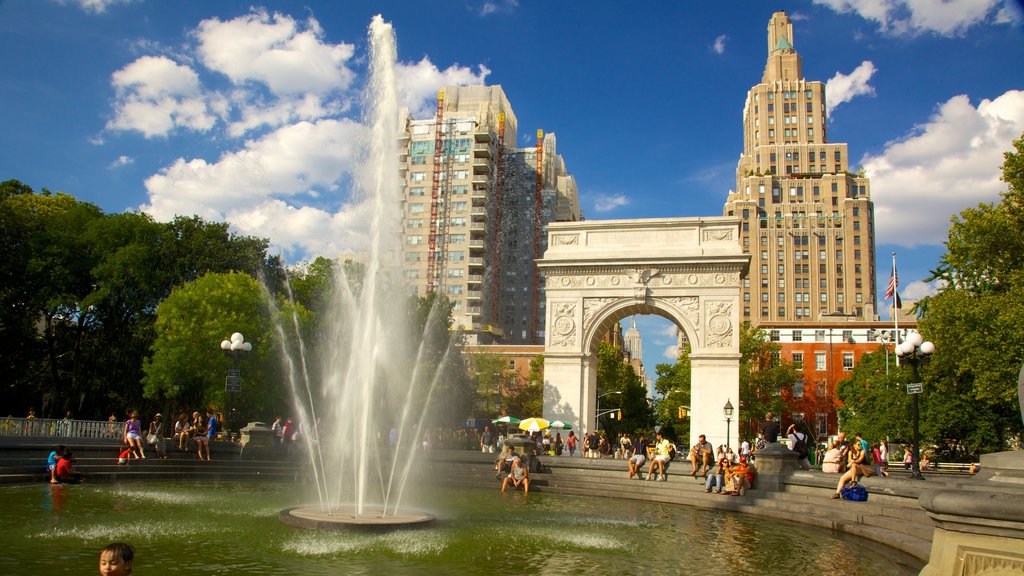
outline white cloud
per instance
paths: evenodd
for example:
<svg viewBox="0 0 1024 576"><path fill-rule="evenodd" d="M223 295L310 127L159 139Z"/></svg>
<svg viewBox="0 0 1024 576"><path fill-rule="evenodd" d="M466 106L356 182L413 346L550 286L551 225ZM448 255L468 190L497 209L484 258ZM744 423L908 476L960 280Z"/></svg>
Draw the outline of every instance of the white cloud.
<svg viewBox="0 0 1024 576"><path fill-rule="evenodd" d="M396 70L396 80L398 87L399 105L408 109L414 118L425 118L433 116L436 106L437 91L447 85L459 85L457 86L484 84L490 70L481 64L475 74L470 67L452 65L442 71L425 56L420 61L413 64L399 63Z"/></svg>
<svg viewBox="0 0 1024 576"><path fill-rule="evenodd" d="M71 4L76 5L85 11L99 14L105 12L108 7L117 4L130 4L135 0L57 0L61 4Z"/></svg>
<svg viewBox="0 0 1024 576"><path fill-rule="evenodd" d="M832 111L841 104L850 101L856 96L865 95L875 95L875 90L869 83L876 70L871 61L864 61L852 72L847 76L838 71L826 84L827 115L831 116Z"/></svg>
<svg viewBox="0 0 1024 576"><path fill-rule="evenodd" d="M713 44L712 49L715 53L720 54L724 54L726 47L726 41L729 37L725 34L717 36Z"/></svg>
<svg viewBox="0 0 1024 576"><path fill-rule="evenodd" d="M349 109L349 103L336 100L329 100L325 102L316 94L306 94L300 97L279 99L265 103L259 100L248 101L249 96L243 93L237 95L241 118L230 123L228 130L229 136L240 137L250 131L265 127L272 128L299 121L314 121L318 119L336 115Z"/></svg>
<svg viewBox="0 0 1024 576"><path fill-rule="evenodd" d="M509 13L519 6L518 0L487 0L482 4L479 12L481 16L486 16L497 13Z"/></svg>
<svg viewBox="0 0 1024 576"><path fill-rule="evenodd" d="M813 0L817 4L824 5L840 13L855 13L866 19L877 23L882 31L893 35L914 34L929 32L947 36L961 35L974 25L988 23L1003 23L1008 19L1007 12L1001 0Z"/></svg>
<svg viewBox="0 0 1024 576"><path fill-rule="evenodd" d="M365 129L354 121L324 119L315 123L303 122L281 128L255 141L247 142L243 149L226 154L213 164L201 159L187 161L182 158L145 181L150 203L140 208L158 220L168 220L177 215L197 214L205 219L229 222L241 232L270 237L274 244L289 249L301 246L318 254L328 254L320 250L333 247L326 238L349 238L353 231L336 229L340 224L364 222L366 218L353 216L346 212L354 208L341 199L325 209L299 206L301 199L287 200L317 190L337 191L338 182L351 172L361 143L365 138Z"/></svg>
<svg viewBox="0 0 1024 576"><path fill-rule="evenodd" d="M678 346L674 345L667 346L663 351L662 356L674 362L678 360Z"/></svg>
<svg viewBox="0 0 1024 576"><path fill-rule="evenodd" d="M630 203L630 199L626 196L622 194L608 195L602 194L594 195L594 210L598 212L607 212L619 207L627 205Z"/></svg>
<svg viewBox="0 0 1024 576"><path fill-rule="evenodd" d="M877 156L867 155L861 160L871 182L879 244L896 244L906 246L942 243L946 238L950 216L979 203L997 201L1005 186L1000 180L1003 153L1011 149L1013 140L1024 131L1024 91L1009 91L992 100L984 99L975 108L966 95L955 96L941 105L928 122L915 128L913 132L898 140L887 144L885 150Z"/></svg>
<svg viewBox="0 0 1024 576"><path fill-rule="evenodd" d="M344 43L332 44L322 42L323 30L314 18L308 19L304 26L289 16L258 9L249 14L227 21L213 18L201 21L194 34L199 42L197 52L203 64L212 70L224 74L237 85L253 82L263 83L272 93L288 95L312 93L321 94L348 90L356 76L347 66L354 53L354 45Z"/></svg>
<svg viewBox="0 0 1024 576"><path fill-rule="evenodd" d="M108 169L115 169L124 166L129 165L134 163L134 158L124 155L120 155L116 160L112 162L108 165Z"/></svg>
<svg viewBox="0 0 1024 576"><path fill-rule="evenodd" d="M930 283L920 281L916 281L909 284L901 291L901 299L907 301L918 301L927 296L935 296L941 288L947 283L943 280L937 280Z"/></svg>
<svg viewBox="0 0 1024 576"><path fill-rule="evenodd" d="M143 56L111 75L116 95L113 118L105 125L108 130L132 130L139 131L148 138L166 135L176 127L183 127L198 131L206 131L212 128L218 116L225 112L224 101L218 97L205 95L202 91L197 73L188 66L181 65L164 56Z"/></svg>
<svg viewBox="0 0 1024 576"><path fill-rule="evenodd" d="M358 151L363 151L366 129L354 118L358 77L352 69L354 45L326 43L317 20L297 21L287 16L256 9L249 14L227 21L204 19L190 36L196 41L174 56L143 56L113 74L112 81L116 96L108 131L136 131L147 137L165 136L178 129L206 132L225 150L219 158L179 158L144 181L149 198L141 209L159 220L194 214L208 220L228 222L236 232L267 237L275 247L293 256L332 255L364 248L369 218L367 205L347 193L354 185ZM442 70L426 57L415 63L398 63L395 74L402 105L423 117L433 114L437 90L446 85L483 84L490 72L484 65L475 69L455 64ZM194 62L193 68L180 62Z"/></svg>

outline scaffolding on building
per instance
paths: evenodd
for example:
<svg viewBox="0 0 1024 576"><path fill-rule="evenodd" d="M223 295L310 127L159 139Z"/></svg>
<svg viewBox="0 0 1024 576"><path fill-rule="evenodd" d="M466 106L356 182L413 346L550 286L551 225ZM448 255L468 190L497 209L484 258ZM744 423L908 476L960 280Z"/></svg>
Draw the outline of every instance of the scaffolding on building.
<svg viewBox="0 0 1024 576"><path fill-rule="evenodd" d="M446 265L448 258L449 225L450 221L454 126L455 119L446 120L444 116L444 90L439 90L438 95L435 122L433 167L428 244L427 292L443 292L445 288Z"/></svg>

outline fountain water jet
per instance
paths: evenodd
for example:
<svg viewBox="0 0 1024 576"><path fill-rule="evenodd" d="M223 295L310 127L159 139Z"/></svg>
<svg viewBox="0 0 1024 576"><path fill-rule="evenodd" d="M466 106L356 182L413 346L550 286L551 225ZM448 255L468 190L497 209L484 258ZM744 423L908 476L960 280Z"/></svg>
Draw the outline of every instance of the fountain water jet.
<svg viewBox="0 0 1024 576"><path fill-rule="evenodd" d="M381 529L422 525L434 521L434 515L401 509L406 484L415 461L428 407L451 347L437 367L424 369L424 337L416 350L407 329L412 315L404 305L407 293L388 271L399 269L401 210L401 183L398 170L398 99L395 81L396 45L392 27L377 15L370 24L370 76L365 103L367 124L370 128L366 159L356 179L356 188L372 211L367 258L361 282L352 281L341 266L336 277L333 320L320 349L325 354L318 382L307 367L306 346L299 337L299 323L293 318L291 332L298 340L289 346L299 357L286 359L294 400L303 422L309 423L304 434L320 502L318 506L302 506L284 509L279 516L284 523L300 527ZM278 335L285 341L285 329L278 325Z"/></svg>

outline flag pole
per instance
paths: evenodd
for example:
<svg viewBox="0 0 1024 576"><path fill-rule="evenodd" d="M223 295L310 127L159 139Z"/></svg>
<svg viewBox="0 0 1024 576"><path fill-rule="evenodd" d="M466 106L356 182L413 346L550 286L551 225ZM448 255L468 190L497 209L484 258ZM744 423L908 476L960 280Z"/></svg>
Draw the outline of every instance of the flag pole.
<svg viewBox="0 0 1024 576"><path fill-rule="evenodd" d="M891 278L890 282L895 282L896 284L893 289L893 313L895 344L894 351L898 349L900 342L898 323L898 317L899 309L898 305L899 301L898 292L898 278L896 270L896 254L894 250L892 253L892 261ZM895 353L896 359L896 366L900 367L900 355Z"/></svg>

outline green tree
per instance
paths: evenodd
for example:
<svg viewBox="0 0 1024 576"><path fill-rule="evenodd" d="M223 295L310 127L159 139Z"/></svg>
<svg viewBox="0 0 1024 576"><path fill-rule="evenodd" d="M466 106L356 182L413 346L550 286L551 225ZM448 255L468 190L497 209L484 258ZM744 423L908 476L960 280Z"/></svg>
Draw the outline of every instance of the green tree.
<svg viewBox="0 0 1024 576"><path fill-rule="evenodd" d="M473 413L474 417L490 420L496 418L511 407L501 402L503 389L507 389L506 383L505 362L501 355L489 354L473 354L469 359L471 377L475 384L475 399Z"/></svg>
<svg viewBox="0 0 1024 576"><path fill-rule="evenodd" d="M691 369L688 349L675 364L657 364L655 369L657 376L654 389L663 397L656 402L656 419L662 430L667 437L675 438L679 440L685 445L689 443L689 436L691 389ZM684 409L686 413L684 418L680 419L680 409Z"/></svg>
<svg viewBox="0 0 1024 576"><path fill-rule="evenodd" d="M630 365L624 362L621 349L606 342L600 342L598 350L597 383L598 405L601 411L616 410L598 417L601 429L606 431L609 439L613 441L618 434L635 432L650 429L654 423L653 412L648 402L646 386ZM617 419L620 413L622 420Z"/></svg>
<svg viewBox="0 0 1024 576"><path fill-rule="evenodd" d="M741 356L739 382L740 405L739 410L742 419L739 424L741 437L751 438L755 436L758 423L764 419L766 413L781 414L788 409L782 394L784 390L789 389L799 376L792 363L781 359L781 347L770 340L768 333L744 323L740 330L740 348Z"/></svg>
<svg viewBox="0 0 1024 576"><path fill-rule="evenodd" d="M1022 427L1017 404L1016 378L1024 358L1024 344L1017 335L1024 320L1024 141L1023 137L1013 142L1013 150L1005 154L1001 179L1008 185L997 204L982 204L953 217L944 254L929 280L943 280L939 293L918 303L922 335L935 343L937 350L930 362L923 399L929 406L927 425L932 432L930 440L944 446L955 445L955 450L979 451L1004 449L1011 438L1021 439Z"/></svg>
<svg viewBox="0 0 1024 576"><path fill-rule="evenodd" d="M278 359L271 321L260 285L250 276L240 273L207 273L194 281L177 288L159 305L155 327L156 335L152 357L145 362L143 384L146 397L154 400L165 399L185 410L214 406L220 409L226 404L225 379L226 370L234 362L220 350L220 341L230 338L232 332L241 332L253 345L253 350L241 357L242 391L231 402L242 418L233 418L236 422L258 415L262 415L283 404L285 395L279 379Z"/></svg>

